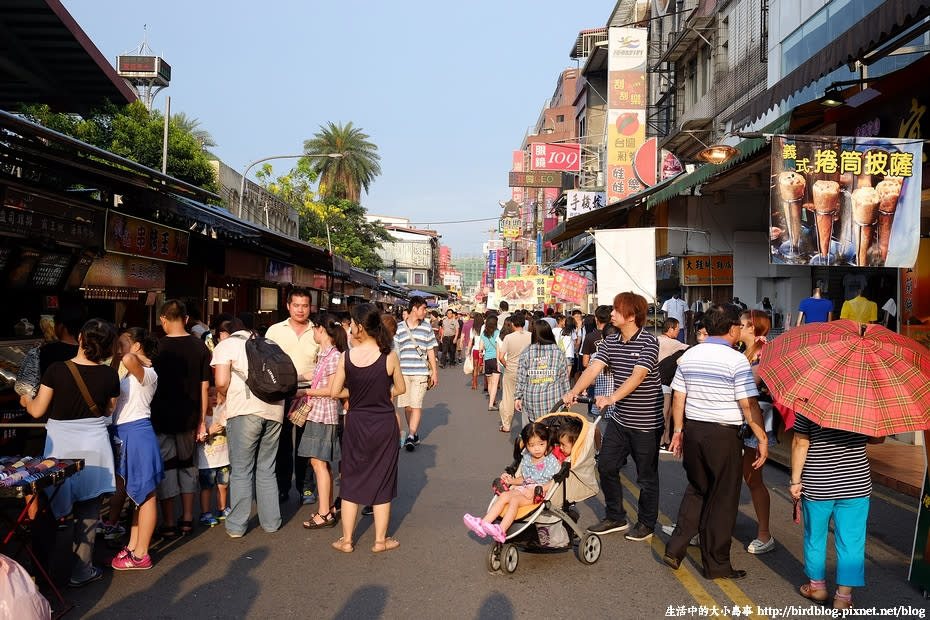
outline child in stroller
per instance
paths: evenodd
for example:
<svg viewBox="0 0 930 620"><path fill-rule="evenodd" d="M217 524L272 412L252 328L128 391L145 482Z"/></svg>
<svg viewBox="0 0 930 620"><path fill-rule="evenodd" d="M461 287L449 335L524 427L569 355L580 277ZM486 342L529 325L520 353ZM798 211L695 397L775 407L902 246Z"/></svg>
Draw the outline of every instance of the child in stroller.
<svg viewBox="0 0 930 620"><path fill-rule="evenodd" d="M520 507L543 502L555 476L563 472L562 462L571 455L572 447L580 432L580 423L570 417L563 426L550 419L545 422L531 422L524 427L514 446L514 463L491 484L498 496L483 519L469 514L462 516L466 527L481 537L489 535L497 542L503 543L507 537L506 532L517 516ZM517 464L523 476L515 476ZM493 521L500 515L502 521L498 524Z"/></svg>

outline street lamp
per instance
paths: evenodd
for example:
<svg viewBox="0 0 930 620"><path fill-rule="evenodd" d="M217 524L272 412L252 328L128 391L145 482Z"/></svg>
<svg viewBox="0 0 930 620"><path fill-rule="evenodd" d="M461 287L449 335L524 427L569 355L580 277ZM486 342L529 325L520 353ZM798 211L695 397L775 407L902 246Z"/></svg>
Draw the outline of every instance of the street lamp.
<svg viewBox="0 0 930 620"><path fill-rule="evenodd" d="M329 153L327 154L312 154L290 155L282 155L266 157L252 162L246 167L242 175L240 187L238 210L238 217L242 219L243 202L246 179L248 173L251 168L257 164L274 159L297 158L322 158L341 159L345 155L341 153Z"/></svg>

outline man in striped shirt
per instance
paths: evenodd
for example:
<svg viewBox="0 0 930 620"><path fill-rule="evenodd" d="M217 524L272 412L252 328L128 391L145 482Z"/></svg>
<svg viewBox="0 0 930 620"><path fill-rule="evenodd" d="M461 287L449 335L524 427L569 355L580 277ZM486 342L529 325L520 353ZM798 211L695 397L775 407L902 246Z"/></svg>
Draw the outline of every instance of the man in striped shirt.
<svg viewBox="0 0 930 620"><path fill-rule="evenodd" d="M716 304L706 310L703 321L708 336L704 342L689 349L682 356L672 383L673 397L672 405L673 431L670 449L675 455L683 458L688 484L680 505L676 528L666 546L663 561L673 569L677 569L693 536L699 533L704 576L709 579L741 579L747 571L733 569L730 560L731 538L738 510L742 473L743 439L738 432L745 419L758 441L758 457L752 467L759 469L768 457L768 442L757 400L758 392L747 358L732 348L740 336L740 309L730 304Z"/></svg>
<svg viewBox="0 0 930 620"><path fill-rule="evenodd" d="M414 296L409 302L407 318L400 323L394 337L394 348L398 355L402 372L406 385L406 392L398 397L397 406L404 408L408 431L404 444L406 450L412 452L419 443L418 429L422 414L422 408L425 392L438 383L437 364L435 349L437 345L435 334L429 321L424 320L427 314L427 304L424 298Z"/></svg>
<svg viewBox="0 0 930 620"><path fill-rule="evenodd" d="M631 292L616 294L609 320L620 332L606 337L575 385L562 399L569 406L606 366L612 374L614 390L610 395L597 397L595 405L606 410L607 425L598 459L598 469L605 500L606 515L604 520L587 530L591 533L605 534L629 529L623 504L623 489L618 472L631 454L637 468L637 482L640 486L637 525L624 536L629 540L648 540L652 536L658 515L659 488L658 471L659 441L663 430L662 393L657 367L658 340L643 328L648 308L646 298Z"/></svg>

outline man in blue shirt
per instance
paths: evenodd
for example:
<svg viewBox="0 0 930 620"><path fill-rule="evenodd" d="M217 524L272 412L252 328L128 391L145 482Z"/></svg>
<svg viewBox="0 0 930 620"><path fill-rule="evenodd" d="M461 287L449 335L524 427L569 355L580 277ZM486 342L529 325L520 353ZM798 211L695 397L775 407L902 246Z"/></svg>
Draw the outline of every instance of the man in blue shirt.
<svg viewBox="0 0 930 620"><path fill-rule="evenodd" d="M808 323L823 322L833 321L833 302L827 299L821 298L821 289L818 287L814 287L812 296L802 301L799 306L798 316L796 326Z"/></svg>

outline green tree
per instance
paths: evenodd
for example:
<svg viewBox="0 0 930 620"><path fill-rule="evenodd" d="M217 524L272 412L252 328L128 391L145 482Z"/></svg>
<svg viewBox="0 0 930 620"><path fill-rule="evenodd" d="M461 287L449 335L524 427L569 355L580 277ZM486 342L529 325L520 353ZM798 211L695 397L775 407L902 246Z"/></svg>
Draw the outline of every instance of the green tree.
<svg viewBox="0 0 930 620"><path fill-rule="evenodd" d="M207 131L201 128L199 119L195 118L189 117L184 112L180 112L171 116L171 123L176 124L184 131L191 134L198 142L202 148L206 149L217 146L217 144L211 134Z"/></svg>
<svg viewBox="0 0 930 620"><path fill-rule="evenodd" d="M376 250L383 242L395 240L381 224L368 222L365 218L366 210L359 202L330 196L324 198L319 202L312 202L305 211L301 211L301 237L312 243L325 247L331 242L333 253L343 256L358 268L372 273L383 267L383 262ZM327 238L327 225L329 229L329 238Z"/></svg>
<svg viewBox="0 0 930 620"><path fill-rule="evenodd" d="M380 159L377 146L368 140L369 136L350 122L345 125L328 122L313 138L305 141L304 152L309 155L342 154L342 159L321 158L314 160L314 169L320 174L320 194L359 202L362 189L367 193L374 178L381 174Z"/></svg>
<svg viewBox="0 0 930 620"><path fill-rule="evenodd" d="M83 117L71 114L53 112L47 105L35 105L23 107L22 112L27 119L148 167L161 170L164 126L164 117L157 111L149 112L142 103L137 101L123 107L107 104ZM172 121L169 125L168 142L167 175L211 191L216 191L215 174L198 140L187 129Z"/></svg>

